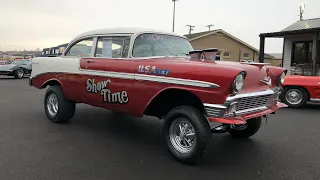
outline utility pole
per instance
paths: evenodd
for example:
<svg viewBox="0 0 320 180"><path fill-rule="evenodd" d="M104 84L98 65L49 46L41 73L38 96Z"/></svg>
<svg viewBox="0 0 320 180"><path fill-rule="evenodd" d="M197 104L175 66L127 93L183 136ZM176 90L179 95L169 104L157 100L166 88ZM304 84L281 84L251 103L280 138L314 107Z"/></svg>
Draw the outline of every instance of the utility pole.
<svg viewBox="0 0 320 180"><path fill-rule="evenodd" d="M173 31L172 29L173 33L175 29L175 7L176 1L179 1L177 0L172 0L173 4Z"/></svg>
<svg viewBox="0 0 320 180"><path fill-rule="evenodd" d="M209 28L209 32L211 29L211 27L215 26L212 24L205 26Z"/></svg>
<svg viewBox="0 0 320 180"><path fill-rule="evenodd" d="M191 25L187 25L185 26L189 27L189 34L191 34L191 32L195 26Z"/></svg>

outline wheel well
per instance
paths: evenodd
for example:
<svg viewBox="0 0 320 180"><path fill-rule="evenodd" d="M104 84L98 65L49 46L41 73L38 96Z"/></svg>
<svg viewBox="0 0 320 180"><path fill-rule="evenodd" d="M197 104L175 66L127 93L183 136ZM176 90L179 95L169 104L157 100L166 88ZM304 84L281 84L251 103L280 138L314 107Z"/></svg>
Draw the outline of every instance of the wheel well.
<svg viewBox="0 0 320 180"><path fill-rule="evenodd" d="M61 86L61 84L56 80L51 80L47 81L47 82L43 84L41 88L45 88L49 85L50 86L58 85Z"/></svg>
<svg viewBox="0 0 320 180"><path fill-rule="evenodd" d="M186 105L191 106L196 108L201 111L199 112L205 113L204 107L203 104L199 98L194 94L186 90L174 89L167 89L169 90L165 90L157 95L151 102L146 109L144 113L146 115L154 116L156 117L163 118L169 111L175 107L183 105Z"/></svg>
<svg viewBox="0 0 320 180"><path fill-rule="evenodd" d="M292 85L286 85L288 86L284 86L283 89L286 88L292 88L290 87L295 88L300 88L305 90L307 94L308 98L308 100L310 100L310 96L309 92L306 88L302 86Z"/></svg>

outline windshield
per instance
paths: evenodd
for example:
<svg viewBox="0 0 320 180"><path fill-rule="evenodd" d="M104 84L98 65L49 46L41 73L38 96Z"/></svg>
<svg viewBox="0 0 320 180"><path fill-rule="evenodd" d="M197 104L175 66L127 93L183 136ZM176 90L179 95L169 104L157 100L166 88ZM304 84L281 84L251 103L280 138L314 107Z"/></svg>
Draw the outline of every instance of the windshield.
<svg viewBox="0 0 320 180"><path fill-rule="evenodd" d="M31 60L18 60L14 61L10 64L17 64L24 65L28 65L30 61Z"/></svg>
<svg viewBox="0 0 320 180"><path fill-rule="evenodd" d="M188 56L189 52L193 50L192 46L191 45L188 40L177 36L159 34L155 34L150 33L146 34L142 34L138 36L135 40L133 48L132 55L134 57L141 57L162 56Z"/></svg>

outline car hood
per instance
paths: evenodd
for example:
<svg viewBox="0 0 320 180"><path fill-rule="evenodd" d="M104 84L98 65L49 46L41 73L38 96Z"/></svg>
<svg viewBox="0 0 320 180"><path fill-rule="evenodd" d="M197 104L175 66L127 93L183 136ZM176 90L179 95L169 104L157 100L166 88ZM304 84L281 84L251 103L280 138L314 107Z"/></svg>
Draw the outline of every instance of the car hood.
<svg viewBox="0 0 320 180"><path fill-rule="evenodd" d="M223 67L233 67L238 69L242 69L242 70L247 72L246 78L245 79L243 88L240 93L246 93L254 91L260 91L272 88L266 83L261 82L263 81L268 77L267 68L262 65L247 64L243 64L239 62L225 61L202 60L191 60L189 59L186 61L175 59L177 60L171 59L172 62L177 64L182 63L191 64L199 66L210 67L218 66ZM226 71L224 75L228 76L228 71Z"/></svg>
<svg viewBox="0 0 320 180"><path fill-rule="evenodd" d="M14 64L6 64L4 65L0 65L0 70L10 70L18 65Z"/></svg>

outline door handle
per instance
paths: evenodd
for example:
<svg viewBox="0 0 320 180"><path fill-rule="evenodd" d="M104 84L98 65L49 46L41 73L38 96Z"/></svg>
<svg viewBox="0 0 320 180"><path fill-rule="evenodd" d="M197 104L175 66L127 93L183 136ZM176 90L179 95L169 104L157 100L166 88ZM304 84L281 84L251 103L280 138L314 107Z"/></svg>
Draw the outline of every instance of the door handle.
<svg viewBox="0 0 320 180"><path fill-rule="evenodd" d="M91 60L87 60L87 63L94 63L96 61Z"/></svg>

